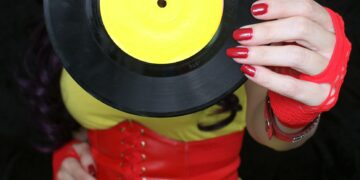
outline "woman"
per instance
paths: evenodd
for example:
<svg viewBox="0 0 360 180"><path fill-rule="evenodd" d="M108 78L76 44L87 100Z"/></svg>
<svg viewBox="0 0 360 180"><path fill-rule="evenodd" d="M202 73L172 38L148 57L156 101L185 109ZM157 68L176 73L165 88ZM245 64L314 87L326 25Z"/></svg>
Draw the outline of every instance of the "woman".
<svg viewBox="0 0 360 180"><path fill-rule="evenodd" d="M255 2L251 9L252 16L260 20L272 20L239 28L234 33L234 38L241 46L228 49L227 55L243 65L241 69L249 79L245 86L235 92L244 108L240 112L236 97L231 96L219 103L222 109L215 105L206 110L167 121L136 116L117 111L94 99L73 81L66 71L61 72L60 87L53 87L61 90L62 98L68 111L81 125L90 130L87 137L85 132L79 132L74 135L75 139L89 141L90 147L87 142L73 141L56 152L54 158L54 179L113 179L118 178L131 179L142 178L149 179L170 178L191 179L238 179L236 171L240 163L239 154L246 118L246 127L252 137L261 144L279 151L292 149L300 146L315 133L321 112L329 110L336 102L340 87L346 71L346 66L351 47L345 36L341 18L335 13L311 0L273 0L269 1L261 0ZM223 119L227 121L232 112L237 112L236 116L231 118L231 122L225 124L215 123L216 126L202 126L202 119L217 121ZM75 129L72 122L58 122L68 129ZM106 117L107 123L98 123L97 117ZM91 117L90 112L95 112L101 114ZM69 136L70 132L62 132L64 137ZM80 105L87 102L86 107Z"/></svg>

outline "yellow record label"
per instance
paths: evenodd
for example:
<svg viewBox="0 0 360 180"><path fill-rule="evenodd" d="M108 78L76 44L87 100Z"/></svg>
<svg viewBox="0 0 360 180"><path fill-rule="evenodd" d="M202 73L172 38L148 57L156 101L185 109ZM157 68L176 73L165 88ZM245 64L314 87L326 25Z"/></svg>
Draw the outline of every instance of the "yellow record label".
<svg viewBox="0 0 360 180"><path fill-rule="evenodd" d="M217 31L220 25L223 13L223 0L128 0L100 0L100 10L103 23L107 32L118 47L131 56L145 62L155 64L167 64L179 62L188 58L197 53L209 43Z"/></svg>

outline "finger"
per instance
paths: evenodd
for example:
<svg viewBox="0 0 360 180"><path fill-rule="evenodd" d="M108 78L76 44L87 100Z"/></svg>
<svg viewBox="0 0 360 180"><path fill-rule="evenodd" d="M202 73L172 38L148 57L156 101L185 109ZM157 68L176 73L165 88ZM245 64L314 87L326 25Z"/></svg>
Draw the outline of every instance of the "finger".
<svg viewBox="0 0 360 180"><path fill-rule="evenodd" d="M68 158L63 161L63 165L62 167L64 170L65 171L77 180L95 180L95 178L89 174L89 173L84 170L80 164L80 162L74 158Z"/></svg>
<svg viewBox="0 0 360 180"><path fill-rule="evenodd" d="M239 41L240 44L248 46L253 46L273 43L280 42L295 42L307 48L318 52L325 57L330 58L334 47L335 41L335 36L332 32L327 31L323 28L309 19L302 17L291 17L289 18L255 24L241 28L235 31L233 35L235 40Z"/></svg>
<svg viewBox="0 0 360 180"><path fill-rule="evenodd" d="M260 66L255 66L243 65L241 69L246 75L248 78L257 84L277 93L287 97L298 101L310 106L317 106L321 104L325 100L328 95L331 87L327 84L318 84L306 81L303 81L289 76L276 73L264 67Z"/></svg>
<svg viewBox="0 0 360 180"><path fill-rule="evenodd" d="M227 50L227 56L234 58L235 61L242 64L249 64L256 65L271 66L290 67L296 70L305 74L311 75L315 75L321 73L327 67L328 61L326 58L315 52L299 46L291 45L286 46L261 46L243 47L239 47L231 48Z"/></svg>
<svg viewBox="0 0 360 180"><path fill-rule="evenodd" d="M258 19L265 20L278 19L290 17L300 16L305 17L315 22L330 32L334 32L333 26L331 18L326 9L313 0L260 0L255 2L252 6L251 11L254 17Z"/></svg>
<svg viewBox="0 0 360 180"><path fill-rule="evenodd" d="M59 171L57 175L57 179L55 180L75 180L71 175L63 171Z"/></svg>
<svg viewBox="0 0 360 180"><path fill-rule="evenodd" d="M94 176L96 175L96 169L95 162L91 154L89 146L87 143L82 143L78 144L75 144L74 147L75 150L78 154L80 158L80 162L82 167L91 175Z"/></svg>

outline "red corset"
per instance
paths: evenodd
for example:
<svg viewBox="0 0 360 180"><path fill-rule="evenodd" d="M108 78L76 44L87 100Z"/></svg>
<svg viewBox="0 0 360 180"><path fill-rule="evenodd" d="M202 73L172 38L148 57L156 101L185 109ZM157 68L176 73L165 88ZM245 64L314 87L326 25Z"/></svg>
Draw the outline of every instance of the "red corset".
<svg viewBox="0 0 360 180"><path fill-rule="evenodd" d="M187 142L176 141L162 136L151 130L133 121L125 121L110 129L104 130L90 130L88 135L93 155L95 159L97 167L97 180L137 179L148 180L162 179L160 180L187 179L196 180L211 179L218 180L223 179L238 180L237 169L240 163L239 155L242 143L243 136L243 132L238 132L223 136L206 140Z"/></svg>

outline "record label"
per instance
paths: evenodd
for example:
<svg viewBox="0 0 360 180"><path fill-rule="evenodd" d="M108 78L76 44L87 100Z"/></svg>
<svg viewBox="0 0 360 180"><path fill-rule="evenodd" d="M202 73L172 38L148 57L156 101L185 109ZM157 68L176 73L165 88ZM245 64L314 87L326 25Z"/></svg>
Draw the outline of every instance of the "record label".
<svg viewBox="0 0 360 180"><path fill-rule="evenodd" d="M223 12L223 0L167 0L164 6L158 3L158 0L148 0L144 1L134 0L100 0L100 12L103 23L107 32L116 45L129 55L137 59L148 63L157 64L166 64L175 63L187 59L202 50L211 40L219 28Z"/></svg>

